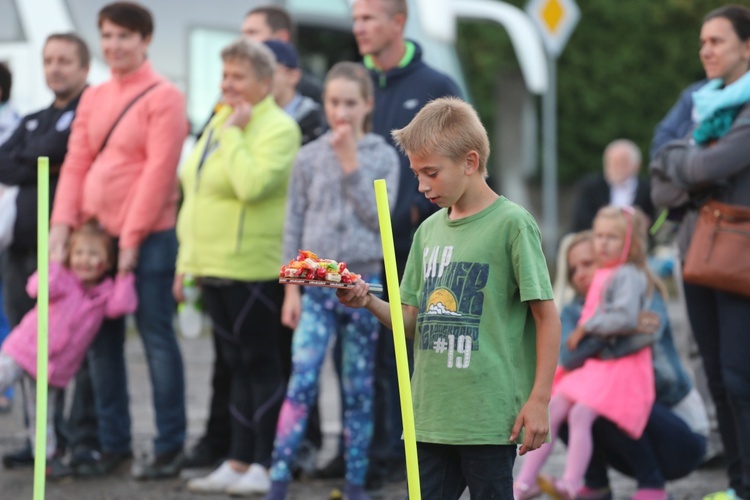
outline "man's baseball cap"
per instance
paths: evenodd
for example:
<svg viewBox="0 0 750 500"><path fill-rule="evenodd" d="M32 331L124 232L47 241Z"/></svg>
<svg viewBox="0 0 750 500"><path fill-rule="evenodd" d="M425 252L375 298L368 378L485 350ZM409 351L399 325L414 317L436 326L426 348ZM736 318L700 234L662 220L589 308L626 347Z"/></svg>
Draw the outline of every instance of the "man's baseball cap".
<svg viewBox="0 0 750 500"><path fill-rule="evenodd" d="M267 40L263 42L274 54L278 63L288 68L293 69L298 68L298 56L297 52L293 46L286 42L278 40Z"/></svg>

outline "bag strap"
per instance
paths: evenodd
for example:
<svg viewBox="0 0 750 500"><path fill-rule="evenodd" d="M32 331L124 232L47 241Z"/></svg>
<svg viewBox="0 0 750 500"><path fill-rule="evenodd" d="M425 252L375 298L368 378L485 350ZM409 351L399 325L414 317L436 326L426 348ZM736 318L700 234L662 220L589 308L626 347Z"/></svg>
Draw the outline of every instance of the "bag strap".
<svg viewBox="0 0 750 500"><path fill-rule="evenodd" d="M162 82L156 82L148 87L140 93L133 98L125 107L112 125L98 151L97 156L102 153L106 146L114 130L124 116L127 112L138 100L144 96L154 88Z"/></svg>

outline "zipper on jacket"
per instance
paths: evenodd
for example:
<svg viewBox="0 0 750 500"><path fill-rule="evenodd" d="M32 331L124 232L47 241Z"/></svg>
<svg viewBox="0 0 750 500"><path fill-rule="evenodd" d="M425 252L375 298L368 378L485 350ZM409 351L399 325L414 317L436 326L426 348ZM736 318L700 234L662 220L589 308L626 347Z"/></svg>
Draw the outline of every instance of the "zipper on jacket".
<svg viewBox="0 0 750 500"><path fill-rule="evenodd" d="M236 253L239 253L241 249L242 240L244 229L244 224L245 212L246 210L244 204L243 206L240 215L239 225L237 235Z"/></svg>

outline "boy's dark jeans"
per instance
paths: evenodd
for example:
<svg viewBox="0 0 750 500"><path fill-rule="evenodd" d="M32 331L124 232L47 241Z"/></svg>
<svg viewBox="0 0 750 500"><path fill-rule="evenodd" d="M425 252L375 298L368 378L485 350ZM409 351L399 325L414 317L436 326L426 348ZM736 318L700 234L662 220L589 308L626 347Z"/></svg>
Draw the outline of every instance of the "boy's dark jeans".
<svg viewBox="0 0 750 500"><path fill-rule="evenodd" d="M516 445L449 445L417 442L417 448L419 463L421 498L436 500L457 500L468 486L471 498L484 500L489 499L513 500L513 467L517 452Z"/></svg>

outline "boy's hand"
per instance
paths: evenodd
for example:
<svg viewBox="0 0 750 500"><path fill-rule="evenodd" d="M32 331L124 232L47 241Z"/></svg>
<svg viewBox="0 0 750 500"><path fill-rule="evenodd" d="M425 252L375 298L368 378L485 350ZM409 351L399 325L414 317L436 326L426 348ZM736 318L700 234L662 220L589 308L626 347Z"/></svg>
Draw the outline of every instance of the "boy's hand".
<svg viewBox="0 0 750 500"><path fill-rule="evenodd" d="M584 330L583 326L579 325L575 329L570 335L566 341L566 346L570 351L574 351L577 347L580 342L586 334L585 330Z"/></svg>
<svg viewBox="0 0 750 500"><path fill-rule="evenodd" d="M519 451L519 455L523 455L529 451L537 449L545 442L549 429L548 404L530 398L522 408L517 417L510 436L510 441L515 441L520 434L522 428L525 428L525 437L523 442Z"/></svg>
<svg viewBox="0 0 750 500"><path fill-rule="evenodd" d="M336 294L341 304L353 308L365 308L369 304L371 297L369 293L369 285L361 279L355 282L355 286L352 288L337 290Z"/></svg>

